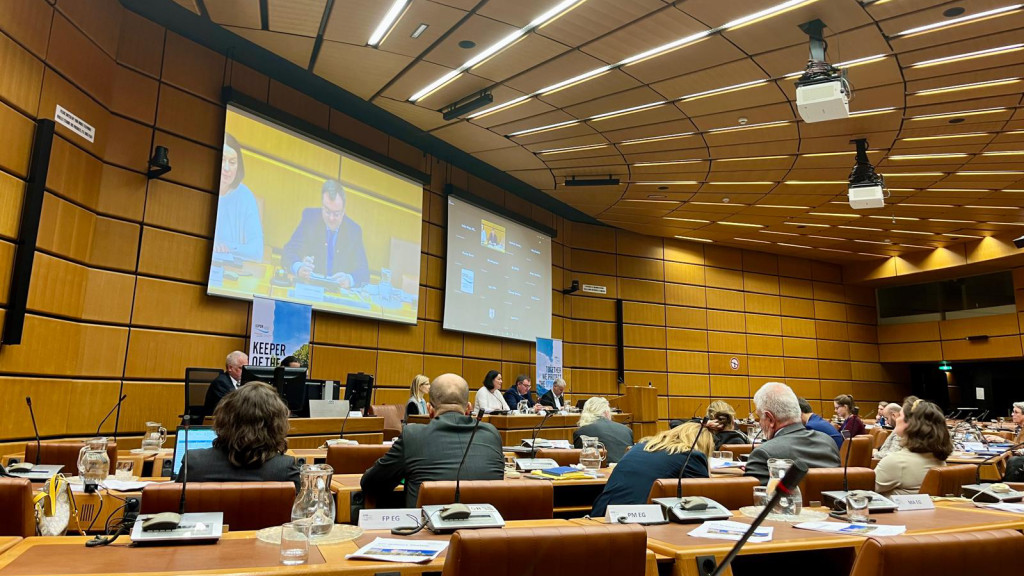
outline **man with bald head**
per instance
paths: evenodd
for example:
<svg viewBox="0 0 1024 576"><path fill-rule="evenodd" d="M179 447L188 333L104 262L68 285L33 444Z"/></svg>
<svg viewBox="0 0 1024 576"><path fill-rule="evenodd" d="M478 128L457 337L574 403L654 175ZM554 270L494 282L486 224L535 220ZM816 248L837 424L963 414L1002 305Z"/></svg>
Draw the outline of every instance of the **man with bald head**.
<svg viewBox="0 0 1024 576"><path fill-rule="evenodd" d="M454 480L475 423L471 415L473 406L469 401L469 386L463 378L455 374L442 374L431 383L428 413L431 419L429 424L408 424L387 453L362 475L361 486L364 493L378 495L389 494L404 478L406 507L416 507L419 486L426 481ZM480 423L459 478L465 480L501 480L504 476L504 460L500 435L494 427L487 423Z"/></svg>

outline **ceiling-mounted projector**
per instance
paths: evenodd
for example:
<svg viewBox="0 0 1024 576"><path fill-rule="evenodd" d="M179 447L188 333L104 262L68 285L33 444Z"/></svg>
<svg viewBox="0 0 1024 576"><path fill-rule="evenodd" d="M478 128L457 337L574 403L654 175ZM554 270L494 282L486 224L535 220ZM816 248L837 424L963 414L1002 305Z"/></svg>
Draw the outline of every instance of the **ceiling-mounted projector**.
<svg viewBox="0 0 1024 576"><path fill-rule="evenodd" d="M856 209L864 209L881 208L885 206L885 189L884 178L876 173L867 156L868 143L866 139L851 140L857 146L856 162L850 174L849 179L848 197L851 208Z"/></svg>
<svg viewBox="0 0 1024 576"><path fill-rule="evenodd" d="M796 82L796 102L799 115L807 123L849 118L849 101L852 92L844 71L826 62L825 57L827 46L822 34L825 24L817 19L800 25L801 29L810 36L810 57L805 72Z"/></svg>

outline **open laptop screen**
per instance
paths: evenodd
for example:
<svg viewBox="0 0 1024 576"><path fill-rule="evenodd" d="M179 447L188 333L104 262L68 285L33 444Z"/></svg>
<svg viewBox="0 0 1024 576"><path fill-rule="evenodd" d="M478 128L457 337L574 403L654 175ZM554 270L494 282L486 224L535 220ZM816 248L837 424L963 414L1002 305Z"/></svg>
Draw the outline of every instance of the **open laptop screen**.
<svg viewBox="0 0 1024 576"><path fill-rule="evenodd" d="M200 449L211 448L217 435L212 427L200 426L190 426L188 433L188 451ZM185 451L185 436L184 427L179 426L176 432L173 459L174 462L172 478L177 476L183 462Z"/></svg>

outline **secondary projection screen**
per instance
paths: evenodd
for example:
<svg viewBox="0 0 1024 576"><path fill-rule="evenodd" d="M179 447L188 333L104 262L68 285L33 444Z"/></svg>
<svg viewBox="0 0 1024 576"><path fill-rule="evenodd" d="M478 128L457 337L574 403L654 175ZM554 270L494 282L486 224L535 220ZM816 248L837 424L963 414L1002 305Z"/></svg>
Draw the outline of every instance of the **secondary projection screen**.
<svg viewBox="0 0 1024 576"><path fill-rule="evenodd" d="M399 174L305 136L259 116L229 105L227 110L215 235L208 286L208 294L250 300L257 296L310 304L317 310L416 324L418 306L423 185Z"/></svg>
<svg viewBox="0 0 1024 576"><path fill-rule="evenodd" d="M551 338L551 237L450 195L448 200L447 268L443 325L445 329L531 341L539 337Z"/></svg>

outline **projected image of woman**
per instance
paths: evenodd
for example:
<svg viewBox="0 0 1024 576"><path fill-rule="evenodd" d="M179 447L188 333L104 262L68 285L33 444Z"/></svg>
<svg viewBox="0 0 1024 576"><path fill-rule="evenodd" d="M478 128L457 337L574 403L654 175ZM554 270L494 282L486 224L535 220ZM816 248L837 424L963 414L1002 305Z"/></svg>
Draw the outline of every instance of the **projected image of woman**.
<svg viewBox="0 0 1024 576"><path fill-rule="evenodd" d="M235 137L226 133L223 150L220 187L214 243L214 255L230 255L247 260L262 261L264 251L263 234L258 205L252 192L242 181L245 175L241 146Z"/></svg>

